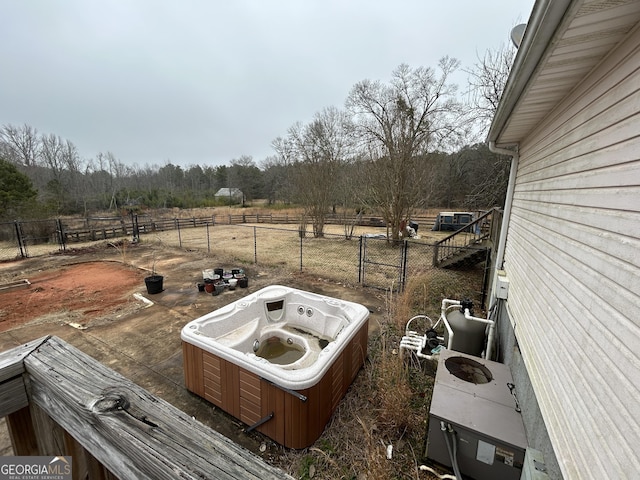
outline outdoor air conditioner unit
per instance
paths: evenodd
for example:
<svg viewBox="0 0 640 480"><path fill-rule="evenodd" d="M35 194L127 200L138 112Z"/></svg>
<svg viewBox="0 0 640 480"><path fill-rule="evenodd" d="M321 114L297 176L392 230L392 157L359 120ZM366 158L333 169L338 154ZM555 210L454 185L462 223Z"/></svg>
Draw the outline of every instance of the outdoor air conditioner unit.
<svg viewBox="0 0 640 480"><path fill-rule="evenodd" d="M452 458L456 459L459 473L478 480L519 480L522 473L527 443L519 406L515 397L511 373L506 365L450 350L442 350L439 358L429 415L425 456L434 462L453 468Z"/></svg>

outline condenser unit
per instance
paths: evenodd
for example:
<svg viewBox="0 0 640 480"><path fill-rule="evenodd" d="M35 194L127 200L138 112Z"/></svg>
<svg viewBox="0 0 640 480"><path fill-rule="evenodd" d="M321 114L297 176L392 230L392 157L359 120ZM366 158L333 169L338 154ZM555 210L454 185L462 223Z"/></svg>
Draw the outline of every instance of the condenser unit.
<svg viewBox="0 0 640 480"><path fill-rule="evenodd" d="M506 365L450 350L442 350L439 358L429 415L425 457L453 469L454 457L460 474L479 480L518 480L521 476L527 443L520 411L514 391L511 373Z"/></svg>

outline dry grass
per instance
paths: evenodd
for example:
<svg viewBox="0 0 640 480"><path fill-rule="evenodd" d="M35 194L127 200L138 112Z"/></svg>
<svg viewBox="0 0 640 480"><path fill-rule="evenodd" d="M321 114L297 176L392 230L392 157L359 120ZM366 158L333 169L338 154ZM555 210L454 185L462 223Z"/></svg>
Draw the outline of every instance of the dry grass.
<svg viewBox="0 0 640 480"><path fill-rule="evenodd" d="M343 399L322 436L312 447L298 451L283 449L272 458L273 463L300 479L381 479L410 478L419 479L436 478L425 472L420 472L417 467L421 463L433 382L434 365L419 362L415 357L400 355L399 345L407 319L417 314L425 314L437 321L442 298L471 298L479 304L477 292L482 270L460 272L427 268L419 275L411 275L402 294L388 293L386 311L379 329L369 340L368 360ZM231 264L236 259L253 264L254 248L254 233L252 228L233 226L217 226L209 232L208 240L204 229L188 229L181 232L184 248L206 249L207 241L217 260L224 258ZM292 256L295 263L300 240L297 234L297 226L291 225L293 232L278 233L274 230L259 237L259 264L264 260L272 268L289 269ZM354 242L310 238L309 243L319 243L324 263L317 265L325 277L340 271L337 265L349 256ZM173 244L177 243L177 231L142 237L143 242ZM391 458L386 457L389 446L393 446ZM127 251L120 245L120 255L127 256Z"/></svg>
<svg viewBox="0 0 640 480"><path fill-rule="evenodd" d="M283 266L292 271L300 271L300 250L303 249L302 262L304 272L325 277L344 284L356 284L360 278L358 268L360 256L364 254L370 263L365 264L364 283L383 288L396 287L399 281L400 249L389 244L385 240L367 239L366 248L362 248L358 236L366 234L384 233L385 228L367 227L356 227L353 239L345 239L342 225L328 225L325 238L300 237L296 225L268 226L264 224L250 225L223 225L158 232L151 236L161 238L163 243L192 250L206 251L211 254L232 256L239 262ZM431 270L432 250L426 239L421 243L415 243L410 246L408 259L410 276ZM448 232L430 232L429 241L433 242ZM141 242L154 241L147 235L142 235Z"/></svg>
<svg viewBox="0 0 640 480"><path fill-rule="evenodd" d="M407 320L418 313L426 315L436 322L440 314L441 301L445 298L454 299L468 298L474 301L475 305L481 305L481 293L477 290L481 282L483 273L481 268L471 270L460 271L441 269L432 269L416 276L412 276L407 282L403 294L398 296L392 304L391 315L397 328L403 330Z"/></svg>
<svg viewBox="0 0 640 480"><path fill-rule="evenodd" d="M368 361L343 399L322 436L313 447L299 451L285 451L279 461L281 467L300 479L385 479L408 478L420 479L437 478L426 472L419 471L418 466L422 463L428 414L433 385L434 365L407 354L401 355L398 347L407 320L418 313L426 313L436 321L444 291L448 298L460 298L477 280L472 275L456 272L433 270L410 281L404 293L397 295L388 294L386 312L378 334L370 338ZM388 447L392 445L392 457L387 458Z"/></svg>

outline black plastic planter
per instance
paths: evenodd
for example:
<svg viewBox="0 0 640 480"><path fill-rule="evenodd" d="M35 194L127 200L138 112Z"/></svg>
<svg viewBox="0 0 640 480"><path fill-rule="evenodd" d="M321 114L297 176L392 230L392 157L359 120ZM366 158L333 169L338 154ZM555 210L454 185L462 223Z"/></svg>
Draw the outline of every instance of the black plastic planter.
<svg viewBox="0 0 640 480"><path fill-rule="evenodd" d="M145 278L145 282L148 294L155 294L163 292L163 276L159 275L153 275Z"/></svg>

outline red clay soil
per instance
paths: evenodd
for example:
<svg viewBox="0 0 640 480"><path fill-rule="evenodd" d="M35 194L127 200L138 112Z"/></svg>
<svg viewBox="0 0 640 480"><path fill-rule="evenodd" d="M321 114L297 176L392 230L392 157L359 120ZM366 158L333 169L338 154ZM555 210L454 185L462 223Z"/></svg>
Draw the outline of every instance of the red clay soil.
<svg viewBox="0 0 640 480"><path fill-rule="evenodd" d="M31 285L27 288L14 289L0 294L0 332L8 330L29 321L59 312L75 312L82 320L74 320L83 324L94 318L104 316L117 310L131 299L132 290L144 284L143 279L148 273L113 262L95 262L72 265L52 272L47 272L28 278Z"/></svg>

